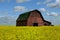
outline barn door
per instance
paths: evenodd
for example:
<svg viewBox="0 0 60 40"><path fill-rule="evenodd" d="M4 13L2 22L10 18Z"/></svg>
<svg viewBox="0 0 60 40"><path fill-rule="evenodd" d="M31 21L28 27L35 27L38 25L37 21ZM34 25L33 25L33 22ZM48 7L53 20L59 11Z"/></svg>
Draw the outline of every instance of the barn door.
<svg viewBox="0 0 60 40"><path fill-rule="evenodd" d="M38 26L38 23L33 23L33 26Z"/></svg>

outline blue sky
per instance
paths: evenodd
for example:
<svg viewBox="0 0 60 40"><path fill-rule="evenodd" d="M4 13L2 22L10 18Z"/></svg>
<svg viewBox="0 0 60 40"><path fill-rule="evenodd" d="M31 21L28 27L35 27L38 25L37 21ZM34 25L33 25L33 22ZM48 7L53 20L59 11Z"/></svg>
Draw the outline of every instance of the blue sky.
<svg viewBox="0 0 60 40"><path fill-rule="evenodd" d="M16 25L16 20L18 16L22 13L29 11L35 10L36 9L40 11L41 11L42 14L45 20L52 22L53 25L59 25L60 23L60 18L59 20L60 16L60 0L0 0L0 25Z"/></svg>

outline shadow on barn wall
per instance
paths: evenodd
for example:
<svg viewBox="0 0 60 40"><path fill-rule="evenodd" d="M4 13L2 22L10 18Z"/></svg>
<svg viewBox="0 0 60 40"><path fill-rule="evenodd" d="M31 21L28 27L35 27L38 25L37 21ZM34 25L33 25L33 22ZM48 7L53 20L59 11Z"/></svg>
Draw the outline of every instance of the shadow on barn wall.
<svg viewBox="0 0 60 40"><path fill-rule="evenodd" d="M44 20L44 19L40 11L36 10L32 10L34 11L27 12L20 15L19 16L16 21L16 26L51 26L52 25L51 22Z"/></svg>

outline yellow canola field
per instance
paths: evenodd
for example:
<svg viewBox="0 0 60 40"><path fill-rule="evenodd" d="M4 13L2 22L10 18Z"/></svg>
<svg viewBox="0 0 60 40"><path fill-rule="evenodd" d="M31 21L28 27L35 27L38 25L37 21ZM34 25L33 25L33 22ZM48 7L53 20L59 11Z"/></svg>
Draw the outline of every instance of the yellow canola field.
<svg viewBox="0 0 60 40"><path fill-rule="evenodd" d="M16 27L11 26L3 27L5 26L0 26L0 40L60 40L60 27L58 26L42 26L38 27L28 26L30 27L26 26L21 27L23 26L19 27L14 26Z"/></svg>

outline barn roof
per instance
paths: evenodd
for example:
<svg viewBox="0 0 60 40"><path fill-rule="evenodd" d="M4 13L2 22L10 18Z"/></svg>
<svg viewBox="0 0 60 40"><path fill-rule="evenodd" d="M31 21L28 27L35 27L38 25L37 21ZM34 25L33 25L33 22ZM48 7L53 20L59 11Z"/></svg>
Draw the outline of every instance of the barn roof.
<svg viewBox="0 0 60 40"><path fill-rule="evenodd" d="M17 20L27 20L27 18L28 18L30 13L29 12L25 12L27 13L24 13L20 15L19 16Z"/></svg>
<svg viewBox="0 0 60 40"><path fill-rule="evenodd" d="M40 11L36 10L32 10L34 11L31 11L20 14L17 20L22 20L20 21L25 20L27 20L30 14L30 12L37 11L40 15L43 20L44 20L44 19L41 14Z"/></svg>

